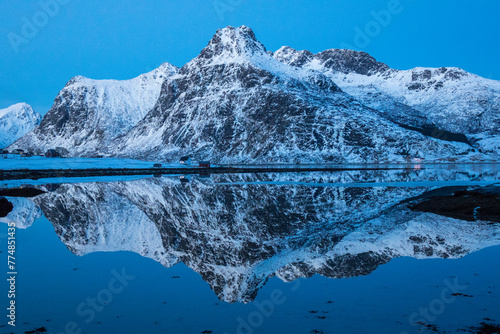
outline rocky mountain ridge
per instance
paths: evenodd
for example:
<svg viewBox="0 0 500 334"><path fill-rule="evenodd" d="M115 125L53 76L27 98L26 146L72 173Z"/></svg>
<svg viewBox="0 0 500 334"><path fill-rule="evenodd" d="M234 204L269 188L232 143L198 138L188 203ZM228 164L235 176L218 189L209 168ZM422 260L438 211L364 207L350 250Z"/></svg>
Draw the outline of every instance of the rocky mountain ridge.
<svg viewBox="0 0 500 334"><path fill-rule="evenodd" d="M377 61L367 53L338 49L333 49L314 54L308 51L299 51L289 47L282 47L273 54L275 58L287 64L297 67L316 70L330 77L340 88L366 105L380 111L387 119L408 125L433 129L433 136L444 140L456 139L459 134L467 138L469 142L486 151L497 151L498 147L491 147L492 142L497 140L500 133L500 82L480 77L455 67L427 68L419 67L408 70L397 70ZM491 139L483 141L484 137Z"/></svg>
<svg viewBox="0 0 500 334"><path fill-rule="evenodd" d="M316 54L284 47L274 53L269 51L259 42L250 28L243 26L220 29L196 58L179 69L167 64L157 70L161 75L142 75L151 78L146 85L147 99L129 99L131 91L124 89L125 81L116 90L96 89L107 84L97 85L81 78L70 81L57 97L53 107L36 129L15 143L12 147L40 150L56 146L67 148L69 156L110 156L156 160L175 160L184 155L226 163L266 163L270 162L293 163L402 162L414 157L426 158L429 162L498 160L499 99L500 85L497 81L484 79L456 68L394 70L365 53L346 50L329 50Z"/></svg>

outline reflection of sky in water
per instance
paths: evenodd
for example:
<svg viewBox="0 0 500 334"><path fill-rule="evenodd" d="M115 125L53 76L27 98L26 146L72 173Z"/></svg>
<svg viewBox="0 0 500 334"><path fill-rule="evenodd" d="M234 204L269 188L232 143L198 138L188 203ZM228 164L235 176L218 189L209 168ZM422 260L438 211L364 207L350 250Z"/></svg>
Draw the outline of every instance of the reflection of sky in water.
<svg viewBox="0 0 500 334"><path fill-rule="evenodd" d="M436 324L439 330L453 330L479 324L485 317L499 322L500 302L497 284L500 280L499 246L487 247L500 244L498 224L479 224L426 213L416 214L409 211L400 202L441 186L454 186L458 182L483 185L497 181L499 176L491 170L462 173L431 173L417 169L418 174L377 173L371 174L306 174L299 177L288 175L214 177L200 180L193 176L188 183L181 183L178 177L149 179L113 184L62 185L34 200L51 220L33 214L34 224L17 230L18 299L18 332L43 327L54 333L64 332L64 326L76 326L88 333L163 333L201 333L205 331L237 333L246 328L248 333L312 333L418 332L423 327L414 323ZM245 270L268 275L273 273L290 282L271 276L254 297L245 297L248 303L227 303L216 298L222 291L212 291L214 279L204 267L218 255L226 258L231 269L226 274ZM170 248L161 263L183 261L168 268L149 258L130 252L111 252L118 249L137 249L141 242L153 242L145 236L148 217L157 217L161 232L162 243ZM251 253L273 247L274 251L254 257L238 255L242 251L235 242L233 253L203 242L218 239L206 234L221 232L235 224L242 213L247 213L249 231L224 236L232 241L253 237L244 252ZM288 226L259 235L259 228L267 228L280 221ZM161 211L166 207L175 208L180 201L190 208L177 208L182 214ZM123 281L115 279L122 270L136 278ZM282 222L286 210L307 215L290 216L290 221ZM0 224L1 243L5 244L6 224ZM334 279L331 269L344 271L339 276L355 277ZM323 274L307 278L298 278L301 272ZM452 296L449 286L457 285L458 296ZM350 258L352 252L375 254ZM91 305L100 299L105 305L97 304L95 313ZM258 205L262 205L267 215L258 214ZM75 257L67 248L75 252L88 255ZM133 239L120 240L120 232ZM344 182L350 182L351 189L341 187ZM0 257L6 263L6 253L3 249ZM94 200L85 204L85 195ZM196 258L184 261L189 253ZM457 259L431 259L449 256ZM1 289L7 291L6 283L2 282ZM224 266L214 267L223 272Z"/></svg>

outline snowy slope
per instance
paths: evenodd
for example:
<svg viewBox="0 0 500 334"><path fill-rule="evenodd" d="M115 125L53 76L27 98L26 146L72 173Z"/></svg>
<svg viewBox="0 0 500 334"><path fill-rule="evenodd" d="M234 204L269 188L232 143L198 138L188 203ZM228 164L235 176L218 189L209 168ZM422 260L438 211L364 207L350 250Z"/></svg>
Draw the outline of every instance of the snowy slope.
<svg viewBox="0 0 500 334"><path fill-rule="evenodd" d="M114 138L125 133L143 118L155 104L159 95L161 86L166 78L176 73L178 69L172 65L164 63L157 69L130 80L94 80L79 76L72 78L58 94L51 109L44 117L39 127L14 144L11 148L22 147L39 152L43 152L49 148L61 147L67 149L70 156L85 156L94 154L107 145Z"/></svg>
<svg viewBox="0 0 500 334"><path fill-rule="evenodd" d="M0 148L4 148L23 136L34 128L40 123L42 116L33 110L31 106L25 103L19 103L4 109L0 109Z"/></svg>
<svg viewBox="0 0 500 334"><path fill-rule="evenodd" d="M455 67L427 68L419 67L408 70L400 70L392 69L365 53L348 50L333 49L314 54L308 51L298 51L288 47L283 47L274 53L274 57L284 63L302 68L316 70L330 77L343 90L369 106L378 110L390 119L411 125L437 126L435 136L442 139L450 139L451 135L442 133L446 131L466 135L474 144L478 139L489 138L489 145L480 143L476 146L491 151L498 151L498 147L491 146L491 138L498 137L500 129L500 82L480 77ZM500 144L497 138L496 145Z"/></svg>

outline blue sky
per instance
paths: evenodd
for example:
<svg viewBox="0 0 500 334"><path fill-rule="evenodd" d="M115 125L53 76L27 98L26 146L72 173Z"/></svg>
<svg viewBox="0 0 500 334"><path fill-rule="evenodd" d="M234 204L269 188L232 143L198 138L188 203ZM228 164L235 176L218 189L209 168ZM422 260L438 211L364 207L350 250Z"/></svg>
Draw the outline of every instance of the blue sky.
<svg viewBox="0 0 500 334"><path fill-rule="evenodd" d="M97 79L128 79L153 69L166 61L180 67L197 55L219 27L247 25L251 27L260 41L271 51L283 45L319 52L325 49L350 47L365 51L394 68L406 69L418 66L455 66L485 77L500 80L500 64L499 22L500 2L489 0L464 1L448 0L341 0L197 0L149 0L145 1L117 0L100 1L90 0L38 0L0 1L0 108L19 102L27 102L43 114L49 109L57 93L72 76L81 75Z"/></svg>

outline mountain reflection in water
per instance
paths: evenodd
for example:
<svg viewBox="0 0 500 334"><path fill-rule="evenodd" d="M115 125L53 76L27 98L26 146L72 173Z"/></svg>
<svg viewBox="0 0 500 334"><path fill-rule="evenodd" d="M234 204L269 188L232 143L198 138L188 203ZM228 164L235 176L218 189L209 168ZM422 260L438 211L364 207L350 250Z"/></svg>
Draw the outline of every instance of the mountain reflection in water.
<svg viewBox="0 0 500 334"><path fill-rule="evenodd" d="M400 170L294 174L220 175L204 178L191 177L188 183L176 177L157 177L131 181L82 183L42 187L47 193L28 199L14 199L14 211L0 221L15 220L19 227L28 227L42 213L53 225L58 236L71 252L79 256L95 252L131 251L170 267L181 262L202 276L222 301L250 303L269 278L275 276L287 281L318 274L332 278L340 278L367 275L393 258L405 256L417 258L458 258L485 247L500 244L500 224L480 218L489 216L481 208L483 200L485 207L500 207L498 186L446 186L448 180L493 183L498 179L498 171ZM476 210L458 217L430 204L437 199L452 201L460 197L464 206L469 197ZM410 184L418 181L417 186L394 186L387 181ZM433 186L423 186L421 182L431 182ZM435 182L444 182L438 187Z"/></svg>

